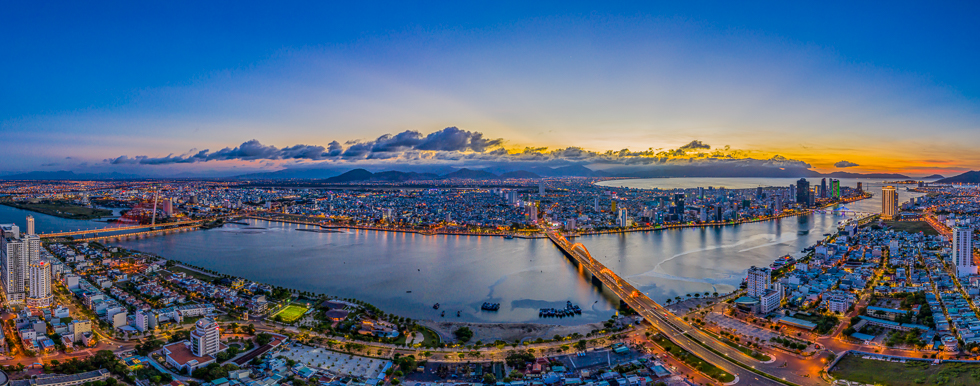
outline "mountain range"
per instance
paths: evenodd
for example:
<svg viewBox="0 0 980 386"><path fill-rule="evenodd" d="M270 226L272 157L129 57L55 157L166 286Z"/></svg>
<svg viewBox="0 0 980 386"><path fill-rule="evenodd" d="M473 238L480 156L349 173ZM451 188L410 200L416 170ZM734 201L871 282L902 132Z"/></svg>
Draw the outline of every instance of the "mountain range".
<svg viewBox="0 0 980 386"><path fill-rule="evenodd" d="M362 168L353 169L338 166L324 167L291 168L270 172L252 173L229 177L224 179L253 180L283 180L287 179L316 180L327 183L338 183L358 181L384 181L393 182L417 180L462 179L484 180L517 178L528 179L547 177L607 177L652 178L717 177L809 178L866 178L890 180L910 179L907 175L888 173L877 173L865 174L845 172L835 172L824 174L805 168L781 168L762 166L717 165L709 166L675 165L652 167L635 167L619 166L597 171L582 165L571 165L556 167L541 165L525 165L520 169L514 170L514 165L490 165L479 169L461 168L457 169L446 165L427 166L399 165L395 171L379 165L371 167L375 172ZM26 173L0 176L0 180L109 180L163 178L119 173L75 173L71 171L35 171ZM941 180L953 182L972 181L968 174ZM942 178L939 174L923 178L927 181ZM195 178L190 176L173 176L169 178Z"/></svg>
<svg viewBox="0 0 980 386"><path fill-rule="evenodd" d="M940 179L934 183L945 183L976 184L980 184L980 171L970 171L956 176Z"/></svg>

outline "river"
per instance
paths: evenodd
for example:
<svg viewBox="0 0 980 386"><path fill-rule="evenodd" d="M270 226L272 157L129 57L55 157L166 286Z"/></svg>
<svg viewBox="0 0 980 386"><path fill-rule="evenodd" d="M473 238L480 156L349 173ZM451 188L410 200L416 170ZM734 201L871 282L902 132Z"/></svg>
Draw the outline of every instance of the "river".
<svg viewBox="0 0 980 386"><path fill-rule="evenodd" d="M440 320L441 311L446 310L445 319L472 322L544 322L560 324L575 324L605 320L614 313L616 298L596 288L546 239L528 240L470 236L427 236L415 234L354 230L331 233L309 232L313 227L249 219L248 225L228 224L222 228L117 242L112 245L144 251L257 281L298 289L364 300L390 312L414 318ZM578 238L594 256L657 301L697 292L728 292L737 287L750 265L765 266L781 255L795 255L835 229L838 222L846 218L839 213L823 212L805 216L732 226L588 236ZM96 227L96 222L61 219L34 213L39 231ZM538 319L537 310L544 307L563 308L567 300L583 307L583 316L561 319ZM15 222L22 226L26 211L0 206L0 223ZM881 204L878 197L846 205L856 211L877 211ZM499 312L480 311L480 305L487 301L502 304ZM913 195L900 188L901 201ZM439 311L431 309L434 302L442 305ZM702 186L724 186L707 183Z"/></svg>

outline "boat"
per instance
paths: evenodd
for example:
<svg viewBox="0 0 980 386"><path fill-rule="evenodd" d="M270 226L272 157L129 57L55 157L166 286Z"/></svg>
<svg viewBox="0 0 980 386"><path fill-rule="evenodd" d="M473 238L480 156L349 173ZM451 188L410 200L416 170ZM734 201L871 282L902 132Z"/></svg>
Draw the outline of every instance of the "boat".
<svg viewBox="0 0 980 386"><path fill-rule="evenodd" d="M440 306L440 304L439 303L435 303L433 306L433 310L434 309L438 310Z"/></svg>
<svg viewBox="0 0 980 386"><path fill-rule="evenodd" d="M461 315L461 311L457 311L457 317L460 317Z"/></svg>
<svg viewBox="0 0 980 386"><path fill-rule="evenodd" d="M413 291L410 290L406 291L406 293L413 293L411 292Z"/></svg>
<svg viewBox="0 0 980 386"><path fill-rule="evenodd" d="M798 235L807 235L809 232L809 230L805 230L801 231L798 231Z"/></svg>
<svg viewBox="0 0 980 386"><path fill-rule="evenodd" d="M504 239L514 239L514 236L512 235L506 235L505 234Z"/></svg>
<svg viewBox="0 0 980 386"><path fill-rule="evenodd" d="M493 303L485 302L481 307L482 310L489 311L498 311L501 304L497 303Z"/></svg>
<svg viewBox="0 0 980 386"><path fill-rule="evenodd" d="M442 311L440 316L443 317L445 316L445 311Z"/></svg>

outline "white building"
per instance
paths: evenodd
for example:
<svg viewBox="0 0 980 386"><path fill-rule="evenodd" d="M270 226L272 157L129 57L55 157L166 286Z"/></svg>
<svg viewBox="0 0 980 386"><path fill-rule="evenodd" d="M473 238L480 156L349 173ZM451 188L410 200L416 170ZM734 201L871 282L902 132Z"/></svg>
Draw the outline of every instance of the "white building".
<svg viewBox="0 0 980 386"><path fill-rule="evenodd" d="M842 292L833 292L828 294L825 300L827 307L830 312L839 313L845 313L850 307L852 303L852 299L848 296Z"/></svg>
<svg viewBox="0 0 980 386"><path fill-rule="evenodd" d="M0 278L7 301L11 304L23 304L26 298L26 289L28 261L29 257L28 245L20 235L19 227L13 224L2 224L0 228Z"/></svg>
<svg viewBox="0 0 980 386"><path fill-rule="evenodd" d="M34 263L30 264L29 271L29 294L27 300L28 307L40 308L49 307L53 301L52 286L51 264L46 261L39 261Z"/></svg>
<svg viewBox="0 0 980 386"><path fill-rule="evenodd" d="M957 276L961 277L977 273L977 267L974 263L973 259L972 238L973 231L971 227L954 227L952 234L952 260L956 268Z"/></svg>
<svg viewBox="0 0 980 386"><path fill-rule="evenodd" d="M629 226L629 222L628 213L626 208L620 208L618 211L617 222L617 226L622 227L627 227Z"/></svg>
<svg viewBox="0 0 980 386"><path fill-rule="evenodd" d="M134 327L141 332L145 332L150 329L150 325L149 320L153 315L142 311L140 311L135 314L134 321Z"/></svg>
<svg viewBox="0 0 980 386"><path fill-rule="evenodd" d="M220 351L220 333L218 324L212 318L202 318L195 323L195 330L191 332L190 336L191 348L191 352L198 357L210 356L216 354Z"/></svg>
<svg viewBox="0 0 980 386"><path fill-rule="evenodd" d="M782 298L782 293L781 286L777 286L777 288L768 290L759 298L760 300L759 306L760 308L760 313L767 314L775 310L780 307Z"/></svg>
<svg viewBox="0 0 980 386"><path fill-rule="evenodd" d="M747 295L751 297L758 298L764 295L769 288L771 280L771 270L766 267L759 267L753 266L748 270L747 285Z"/></svg>

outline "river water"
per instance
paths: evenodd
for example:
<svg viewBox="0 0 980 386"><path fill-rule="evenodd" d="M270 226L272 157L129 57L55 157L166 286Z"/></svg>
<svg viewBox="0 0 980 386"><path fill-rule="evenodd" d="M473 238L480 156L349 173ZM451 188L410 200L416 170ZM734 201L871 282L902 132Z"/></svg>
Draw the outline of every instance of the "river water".
<svg viewBox="0 0 980 386"><path fill-rule="evenodd" d="M248 225L229 224L221 228L118 242L113 245L139 250L261 282L366 301L392 313L420 319L442 320L441 311L446 311L445 319L472 322L538 322L574 324L605 320L614 313L615 296L594 286L546 239L528 240L470 236L427 236L415 234L354 230L328 233L304 231L314 227L248 219ZM750 265L767 265L784 254L796 255L836 228L837 223L847 217L830 212L734 226L589 236L578 238L598 259L657 301L697 292L728 292L737 287ZM98 222L69 220L33 213L39 232L98 227ZM547 307L563 308L567 300L582 307L583 316L561 319L538 319L537 309ZM27 211L0 206L0 223L17 222L22 227ZM878 197L846 205L855 211L876 211L881 205ZM502 304L499 312L480 311L480 305L487 301ZM913 195L900 188L901 201ZM441 303L439 312L431 308L434 303ZM727 186L707 183L700 186Z"/></svg>

